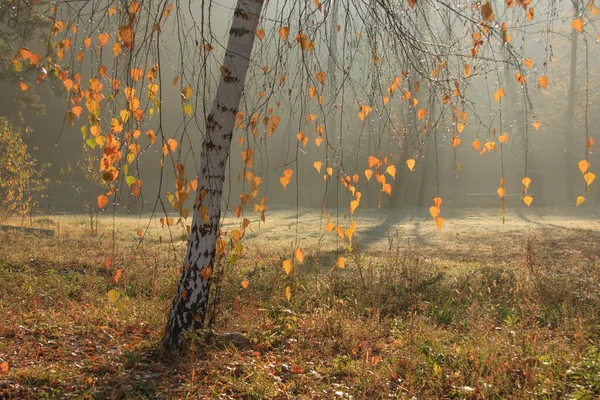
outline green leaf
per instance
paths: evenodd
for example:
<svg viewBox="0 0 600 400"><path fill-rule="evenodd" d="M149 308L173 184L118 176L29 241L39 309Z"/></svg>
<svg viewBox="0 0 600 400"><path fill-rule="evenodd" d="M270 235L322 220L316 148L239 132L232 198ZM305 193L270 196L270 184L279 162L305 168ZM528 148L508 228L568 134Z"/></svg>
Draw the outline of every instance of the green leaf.
<svg viewBox="0 0 600 400"><path fill-rule="evenodd" d="M115 304L120 297L120 292L114 289L108 292L108 297L110 302Z"/></svg>
<svg viewBox="0 0 600 400"><path fill-rule="evenodd" d="M92 137L91 137L86 140L86 143L90 148L95 149L96 145L97 145L95 139Z"/></svg>
<svg viewBox="0 0 600 400"><path fill-rule="evenodd" d="M83 140L87 139L86 138L88 129L87 130L87 125L83 125L81 128L81 131Z"/></svg>
<svg viewBox="0 0 600 400"><path fill-rule="evenodd" d="M133 176L127 176L126 178L126 182L129 187L130 187L136 182L136 178Z"/></svg>
<svg viewBox="0 0 600 400"><path fill-rule="evenodd" d="M117 301L116 300L115 306L119 312L124 312L126 308L125 305L124 301L122 298Z"/></svg>
<svg viewBox="0 0 600 400"><path fill-rule="evenodd" d="M188 104L183 107L184 113L190 116L193 114L193 106L190 104Z"/></svg>

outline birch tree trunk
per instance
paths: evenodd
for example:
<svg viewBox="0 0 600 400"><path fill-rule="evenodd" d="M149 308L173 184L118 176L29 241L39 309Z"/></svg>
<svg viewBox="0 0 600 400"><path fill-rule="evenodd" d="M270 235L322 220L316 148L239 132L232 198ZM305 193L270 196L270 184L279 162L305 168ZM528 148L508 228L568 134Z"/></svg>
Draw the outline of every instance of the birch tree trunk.
<svg viewBox="0 0 600 400"><path fill-rule="evenodd" d="M234 14L220 79L211 112L206 121L206 134L202 149L192 224L187 244L187 251L183 266L181 279L173 301L162 345L168 350L181 350L184 346L184 334L203 327L208 301L211 280L210 276L214 265L221 213L222 195L226 166L229 155L234 125L244 87L245 80L258 23L264 0L238 0Z"/></svg>

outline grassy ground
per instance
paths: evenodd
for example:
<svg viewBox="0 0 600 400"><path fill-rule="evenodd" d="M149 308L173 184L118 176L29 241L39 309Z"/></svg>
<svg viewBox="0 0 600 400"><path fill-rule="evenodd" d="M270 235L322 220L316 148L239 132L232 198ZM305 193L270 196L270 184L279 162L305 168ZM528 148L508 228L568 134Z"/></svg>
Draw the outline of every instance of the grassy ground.
<svg viewBox="0 0 600 400"><path fill-rule="evenodd" d="M0 399L45 398L173 399L183 398L304 399L322 398L517 399L600 398L600 222L592 215L565 215L550 209L510 211L503 226L496 210L443 211L446 222L440 234L424 209L407 209L400 212L359 211L355 241L351 253L334 234L324 234L324 221L315 210L269 210L265 224L254 216L243 241L244 250L240 258L231 253L221 261L213 298L212 327L218 334L237 332L249 339L249 346L225 346L221 335L192 337L192 350L176 362L156 356L184 253L183 226L162 226L157 218L100 218L97 237L91 237L87 216L37 217L32 226L55 231L56 237L0 231ZM287 277L280 265L298 244L306 257ZM120 293L120 300L113 304L106 294L113 289ZM345 269L334 267L340 255L348 259ZM235 229L235 221L227 220L223 231ZM291 289L291 300L286 300L286 286ZM116 269L123 273L115 284ZM240 283L247 280L249 284L245 290Z"/></svg>

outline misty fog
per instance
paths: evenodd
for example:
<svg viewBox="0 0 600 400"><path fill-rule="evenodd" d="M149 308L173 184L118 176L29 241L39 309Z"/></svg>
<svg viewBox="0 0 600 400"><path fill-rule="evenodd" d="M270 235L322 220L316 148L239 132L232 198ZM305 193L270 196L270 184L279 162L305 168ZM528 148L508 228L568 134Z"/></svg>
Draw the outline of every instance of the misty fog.
<svg viewBox="0 0 600 400"><path fill-rule="evenodd" d="M504 174L507 208L524 207L522 177L530 176L533 205L575 206L575 197L567 196L567 181L574 181L575 196L586 194L585 208L596 203L597 194L585 192L586 185L577 168L577 162L586 156L586 130L593 136L599 119L598 85L593 68L599 61L597 44L578 40L574 125L569 127L566 114L571 60L571 10L566 2L556 9L554 3L537 3L536 17L540 24L528 24L523 13L507 11L501 17L509 23L513 51L534 60L532 69L515 64L508 51L489 37L480 49L480 58L472 58L472 78L464 85L462 59L451 54L470 52L472 33L443 7L403 22L404 33L421 42L430 55L400 43L383 16L369 16L368 6L345 0L325 15L282 1L270 1L259 26L264 32L264 40L257 37L241 110L244 114L243 129L235 129L224 194L230 211L240 204L240 195L253 189L244 173L249 171L263 179L254 203L265 197L272 206L346 209L352 197L339 180L359 175L355 188L363 194L360 208L430 206L434 197L443 197L445 207L502 206L496 191ZM173 212L165 198L175 190L175 162L185 163L187 179L195 178L204 132L204 119L212 104L233 10L233 1L212 2L203 9L201 2L191 2L170 16L158 40L143 47L145 53L130 58L133 65L146 69L158 61L160 74L160 111L155 107L153 118L146 117L139 129L153 129L160 137L152 147L141 137L143 152L128 172L143 180L142 196L135 200L120 175L118 197L119 213L151 212L161 198L167 212ZM95 205L95 196L104 190L98 169L100 149L85 148L80 128L87 123L83 116L71 126L65 117L69 107L66 94L61 94L60 80L41 83L38 90L45 113L41 116L23 110L24 123L34 129L28 141L38 162L50 165L45 172L50 179L47 198L40 203L44 212L78 212ZM63 64L81 73L82 83L97 74L98 57L117 76L127 77L127 64L116 64L109 48L78 65L74 55L86 36L95 36L100 32L87 5L80 10L81 25L93 30L77 37ZM388 160L398 169L395 179L387 177L393 188L389 197L375 180L366 181L364 173L369 155ZM16 120L21 110L14 99L20 95L13 82L1 81L3 113ZM452 148L452 137L457 128L452 106L468 114L458 147ZM161 141L176 137L180 144L177 154L168 154L161 173ZM193 89L193 116L183 113L181 88L187 84ZM305 31L315 45L311 54L300 51L293 37ZM498 148L481 154L470 146L473 140L494 141ZM462 96L444 105L440 100L446 90L451 91L459 80ZM263 117L280 116L278 128L270 135ZM241 154L246 149L254 150L253 168L245 167ZM278 181L286 167L295 172L286 189ZM515 67L527 73L527 88L514 81ZM445 58L448 63L445 74L433 79L431 72ZM103 110L104 125L121 108L117 105ZM548 89L540 89L536 81L541 74L549 77ZM373 108L364 121L357 116L363 104ZM290 25L289 41L283 41L277 29ZM88 155L95 161L87 179L84 172ZM397 76L402 81L393 94L387 90ZM316 146L318 125L324 128L322 145ZM502 86L506 95L497 103L493 94ZM501 146L497 137L508 132L509 142ZM589 152L592 171L597 164L596 152ZM258 113L255 136L249 118ZM321 71L328 73L323 84L314 77ZM407 169L406 159L416 159L414 171ZM416 114L421 107L429 111L422 121ZM300 131L309 139L305 146L296 137ZM413 91L410 101L401 100L405 91ZM434 54L433 50L448 49L445 57ZM313 166L315 160L324 163L320 173ZM318 94L310 100L308 90L313 87ZM59 18L70 10L58 9ZM567 150L573 152L568 166ZM332 175L325 177L327 168L332 168ZM31 48L42 44L27 43Z"/></svg>

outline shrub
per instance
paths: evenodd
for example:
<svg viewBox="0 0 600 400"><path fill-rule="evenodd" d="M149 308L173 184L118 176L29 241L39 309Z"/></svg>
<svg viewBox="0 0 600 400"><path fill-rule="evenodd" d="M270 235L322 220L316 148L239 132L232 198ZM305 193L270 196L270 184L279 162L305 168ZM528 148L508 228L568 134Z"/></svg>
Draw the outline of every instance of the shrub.
<svg viewBox="0 0 600 400"><path fill-rule="evenodd" d="M29 152L28 146L23 139L30 132L29 128L24 129L14 125L6 117L0 117L0 223L15 215L25 216L37 207L41 193L45 188L47 181L42 175L44 167L39 165Z"/></svg>

